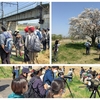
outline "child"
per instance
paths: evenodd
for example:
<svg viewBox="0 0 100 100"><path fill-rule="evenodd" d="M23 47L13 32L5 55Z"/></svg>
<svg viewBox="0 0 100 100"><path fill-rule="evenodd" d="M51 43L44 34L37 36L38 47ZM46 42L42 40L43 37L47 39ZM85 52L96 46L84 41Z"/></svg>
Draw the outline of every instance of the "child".
<svg viewBox="0 0 100 100"><path fill-rule="evenodd" d="M28 90L28 84L26 79L24 78L17 78L13 80L12 79L11 87L12 91L14 92L7 97L9 98L24 98L23 94Z"/></svg>
<svg viewBox="0 0 100 100"><path fill-rule="evenodd" d="M58 48L60 44L59 45L59 40L56 40L53 48L54 56L54 61L57 61L57 56Z"/></svg>

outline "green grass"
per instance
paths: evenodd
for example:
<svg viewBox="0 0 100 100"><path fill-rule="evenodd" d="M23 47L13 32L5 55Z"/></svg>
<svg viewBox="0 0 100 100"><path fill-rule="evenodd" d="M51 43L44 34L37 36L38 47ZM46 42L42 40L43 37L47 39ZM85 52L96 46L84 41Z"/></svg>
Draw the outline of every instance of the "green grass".
<svg viewBox="0 0 100 100"><path fill-rule="evenodd" d="M67 82L69 86L74 97L75 98L89 98L92 92L93 91L89 91L87 87L81 82L80 82L79 78L77 79L74 77L72 82ZM64 92L66 93L62 96L65 98L72 98L67 86L66 84L66 88L67 92ZM95 97L99 98L98 95ZM100 89L99 87L98 90Z"/></svg>
<svg viewBox="0 0 100 100"><path fill-rule="evenodd" d="M12 76L12 67L8 66L4 67L4 66L1 67L0 65L0 79L5 78L11 78Z"/></svg>
<svg viewBox="0 0 100 100"><path fill-rule="evenodd" d="M86 52L85 47L83 42L79 42L71 43L72 42L65 44L64 43L59 46L59 49L57 57L58 57L57 61L55 62L52 60L52 63L58 63L62 64L61 63L65 64L63 63L68 64L96 64L100 62L98 58L99 57L97 53L96 55L97 51L95 47L91 47L90 51L90 55L86 55L85 52L85 50ZM53 59L53 56L52 57Z"/></svg>

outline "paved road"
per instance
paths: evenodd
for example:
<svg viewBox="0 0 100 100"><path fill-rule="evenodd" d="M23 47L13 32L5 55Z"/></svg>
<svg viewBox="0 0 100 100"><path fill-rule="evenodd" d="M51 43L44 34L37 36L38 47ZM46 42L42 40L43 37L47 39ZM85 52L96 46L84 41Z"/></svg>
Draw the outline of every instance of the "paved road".
<svg viewBox="0 0 100 100"><path fill-rule="evenodd" d="M11 86L10 88L11 82L13 80L9 79L3 79L5 80L0 80L0 98L7 98L8 96L8 95L12 93Z"/></svg>

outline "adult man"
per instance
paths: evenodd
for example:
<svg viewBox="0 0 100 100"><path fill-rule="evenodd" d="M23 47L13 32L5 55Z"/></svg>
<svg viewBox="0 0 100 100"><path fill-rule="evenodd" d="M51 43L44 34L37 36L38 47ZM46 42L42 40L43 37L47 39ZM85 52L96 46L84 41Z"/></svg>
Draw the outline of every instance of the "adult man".
<svg viewBox="0 0 100 100"><path fill-rule="evenodd" d="M10 52L8 52L5 50L5 46L6 42L5 44L6 40L6 36L11 37L11 35L8 31L7 33L7 29L5 27L1 26L2 32L2 34L0 36L0 51L1 55L0 53L1 57L1 60L2 64L10 64Z"/></svg>
<svg viewBox="0 0 100 100"><path fill-rule="evenodd" d="M19 77L22 78L23 78L27 79L29 71L29 68L27 68L23 67L22 72Z"/></svg>
<svg viewBox="0 0 100 100"><path fill-rule="evenodd" d="M45 71L46 69L43 80L44 84L46 84L51 85L51 84L55 77L54 77L56 74L58 67L59 66L52 66L51 70L50 68L49 70L50 67L49 66L45 66Z"/></svg>

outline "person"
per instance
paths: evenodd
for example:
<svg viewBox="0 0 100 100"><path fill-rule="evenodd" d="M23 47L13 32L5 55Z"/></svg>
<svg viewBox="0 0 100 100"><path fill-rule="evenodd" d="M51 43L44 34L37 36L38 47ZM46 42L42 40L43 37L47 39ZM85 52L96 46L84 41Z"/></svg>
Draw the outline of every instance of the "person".
<svg viewBox="0 0 100 100"><path fill-rule="evenodd" d="M88 39L87 42L84 44L86 48L86 55L89 55L90 53L90 48L91 44Z"/></svg>
<svg viewBox="0 0 100 100"><path fill-rule="evenodd" d="M46 48L46 30L44 29L42 29L42 39L43 49L45 52Z"/></svg>
<svg viewBox="0 0 100 100"><path fill-rule="evenodd" d="M80 80L82 77L82 75L85 71L83 67L81 67L80 74Z"/></svg>
<svg viewBox="0 0 100 100"><path fill-rule="evenodd" d="M5 45L6 37L4 36L11 37L11 35L8 31L7 33L7 29L3 26L1 26L2 32L2 34L0 34L0 50L1 60L2 64L10 64L10 52L7 52L5 49Z"/></svg>
<svg viewBox="0 0 100 100"><path fill-rule="evenodd" d="M55 77L56 79L56 77L58 66L53 66L52 65L51 70L49 66L45 66L45 73L43 78L43 82L44 84L48 84L49 87L54 79Z"/></svg>
<svg viewBox="0 0 100 100"><path fill-rule="evenodd" d="M12 93L7 97L10 98L24 98L23 94L27 91L28 87L28 84L26 79L24 78L17 78L13 80L12 79L11 87L12 91L14 92Z"/></svg>
<svg viewBox="0 0 100 100"><path fill-rule="evenodd" d="M29 71L29 68L27 68L23 67L22 72L19 76L20 78L24 78L27 79Z"/></svg>
<svg viewBox="0 0 100 100"><path fill-rule="evenodd" d="M35 29L34 33L37 37L38 35L38 37L41 42L42 36L42 34L38 26L36 26Z"/></svg>
<svg viewBox="0 0 100 100"><path fill-rule="evenodd" d="M34 34L35 28L33 26L29 26L28 29L28 33L29 33L26 37L25 41L25 45L27 49L29 52L29 57L30 61L27 63L32 64L36 63L35 62L35 58L37 57L37 52L32 51L32 44L34 44L34 39L35 41L36 35Z"/></svg>
<svg viewBox="0 0 100 100"><path fill-rule="evenodd" d="M23 38L24 42L24 62L27 63L30 61L29 56L29 52L26 46L25 45L25 40L28 34L28 27L26 27L25 29L24 27L25 34Z"/></svg>
<svg viewBox="0 0 100 100"><path fill-rule="evenodd" d="M59 45L59 40L56 40L54 46L53 47L54 57L54 61L57 61L57 56L58 48L60 44Z"/></svg>
<svg viewBox="0 0 100 100"><path fill-rule="evenodd" d="M62 94L63 94L64 86L64 82L63 81L59 79L55 79L53 82L52 80L51 87L48 92L46 96L46 98L61 98Z"/></svg>
<svg viewBox="0 0 100 100"><path fill-rule="evenodd" d="M69 69L67 76L68 76L68 82L71 82L72 80L73 73L72 69Z"/></svg>
<svg viewBox="0 0 100 100"><path fill-rule="evenodd" d="M46 89L48 88L46 84L43 84L43 83L40 78L40 77L42 74L42 67L40 66L35 66L33 67L34 71L34 74L31 80L30 81L34 83L32 83L33 85L32 86L35 92L34 96L35 95L34 99L35 98L44 98L46 95Z"/></svg>
<svg viewBox="0 0 100 100"><path fill-rule="evenodd" d="M23 41L23 39L20 33L19 34L19 30L17 30L15 43L16 53L16 58L18 56L18 52L19 50L19 55L22 56L22 48L24 44Z"/></svg>
<svg viewBox="0 0 100 100"><path fill-rule="evenodd" d="M50 47L50 29L48 28L47 27L47 31L46 34L47 32L46 36L47 34L46 42L48 46L48 50Z"/></svg>
<svg viewBox="0 0 100 100"><path fill-rule="evenodd" d="M12 70L13 75L13 79L18 78L19 77L20 67L21 66L13 66L13 72Z"/></svg>

